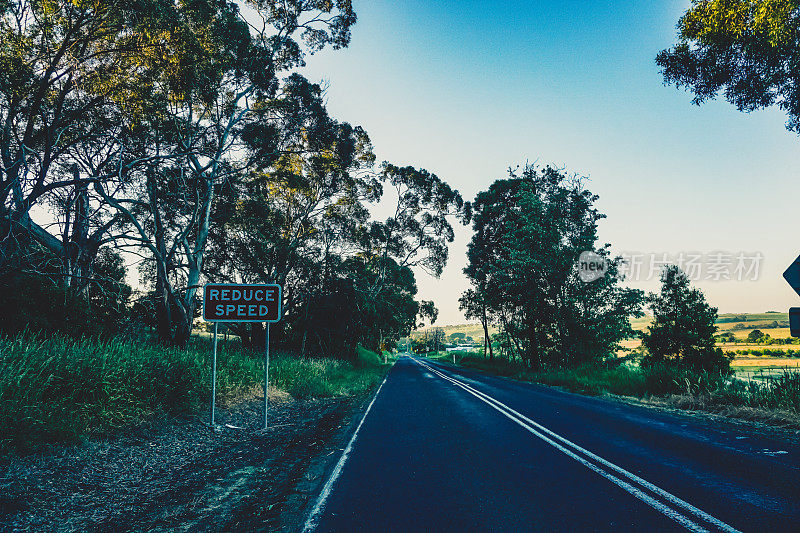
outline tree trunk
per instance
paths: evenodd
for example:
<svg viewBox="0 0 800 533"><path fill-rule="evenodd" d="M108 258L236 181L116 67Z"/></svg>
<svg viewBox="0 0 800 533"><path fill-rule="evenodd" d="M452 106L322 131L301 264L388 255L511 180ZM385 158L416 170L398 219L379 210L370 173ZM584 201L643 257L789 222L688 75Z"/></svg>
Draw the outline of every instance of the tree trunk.
<svg viewBox="0 0 800 533"><path fill-rule="evenodd" d="M170 300L168 293L165 268L161 265L157 263L155 299L156 329L159 342L164 345L168 345L172 343L172 322Z"/></svg>
<svg viewBox="0 0 800 533"><path fill-rule="evenodd" d="M488 346L490 360L494 359L493 358L493 353L492 349L491 340L488 330L488 319L486 311L486 307L487 306L483 305L482 310L482 322L484 333L485 344L484 345L484 357L486 357L486 350Z"/></svg>

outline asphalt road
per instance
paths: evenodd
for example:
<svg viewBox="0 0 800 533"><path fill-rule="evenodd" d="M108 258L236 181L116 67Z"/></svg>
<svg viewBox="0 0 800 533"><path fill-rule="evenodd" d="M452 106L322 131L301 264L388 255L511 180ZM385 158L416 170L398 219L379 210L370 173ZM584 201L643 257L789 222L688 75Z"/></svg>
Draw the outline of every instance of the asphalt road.
<svg viewBox="0 0 800 533"><path fill-rule="evenodd" d="M306 521L307 531L590 531L800 531L800 447L782 439L770 437L734 424L572 394L545 387L520 383L418 358L401 357L391 369Z"/></svg>

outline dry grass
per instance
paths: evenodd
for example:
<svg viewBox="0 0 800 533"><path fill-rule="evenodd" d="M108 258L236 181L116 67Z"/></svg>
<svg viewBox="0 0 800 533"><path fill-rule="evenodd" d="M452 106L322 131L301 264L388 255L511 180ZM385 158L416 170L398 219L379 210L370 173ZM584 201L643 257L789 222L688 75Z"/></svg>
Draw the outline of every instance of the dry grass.
<svg viewBox="0 0 800 533"><path fill-rule="evenodd" d="M666 397L652 397L639 401L643 403L689 411L697 411L716 414L730 418L752 422L757 422L778 427L800 429L800 412L777 409L768 409L746 406L722 405L710 402L704 396L678 395L671 395Z"/></svg>
<svg viewBox="0 0 800 533"><path fill-rule="evenodd" d="M796 358L754 357L738 356L731 363L732 368L741 367L745 367L749 368L756 367L796 367L800 366L800 359Z"/></svg>

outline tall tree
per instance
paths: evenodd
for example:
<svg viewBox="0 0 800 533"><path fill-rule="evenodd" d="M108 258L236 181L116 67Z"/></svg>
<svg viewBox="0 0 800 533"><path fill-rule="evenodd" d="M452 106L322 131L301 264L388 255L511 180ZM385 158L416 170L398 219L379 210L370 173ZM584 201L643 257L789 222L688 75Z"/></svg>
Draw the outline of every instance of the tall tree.
<svg viewBox="0 0 800 533"><path fill-rule="evenodd" d="M119 159L149 160L150 164L121 177L112 184L95 183L95 191L134 228L128 240L139 244L151 258L159 336L164 343L186 344L196 310L196 295L204 269L208 242L213 223L215 201L220 189L255 169L272 163L300 137L314 134L320 114L303 78L288 74L304 61L305 54L329 45L336 49L347 45L355 15L349 1L330 2L276 1L249 5L261 19L257 26L240 12L238 4L227 0L200 0L174 6L169 28L160 34L161 49L141 57L150 74L127 102L133 118L129 130L139 132Z"/></svg>
<svg viewBox="0 0 800 533"><path fill-rule="evenodd" d="M86 234L77 227L76 240L60 239L33 221L30 215L32 207L45 201L52 192L67 188L74 190L76 220L80 226L85 218L80 204L85 204L86 177L73 172L69 160L70 149L105 131L108 121L99 120L113 105L114 96L120 97L129 84L135 84L139 71L135 66L138 57L151 52L154 43L150 36L162 26L162 16L169 4L159 0L136 2L86 0L64 1L11 0L0 4L0 231L0 270L7 265L20 241L34 239L51 252L69 260L71 252L68 247L85 247Z"/></svg>
<svg viewBox="0 0 800 533"><path fill-rule="evenodd" d="M656 62L662 69L665 81L691 90L695 93L694 103L699 104L722 93L724 97L741 111L750 111L776 104L788 114L787 129L800 133L800 13L800 2L793 0L693 0L692 5L678 22L678 44L657 54Z"/></svg>
<svg viewBox="0 0 800 533"><path fill-rule="evenodd" d="M487 191L478 194L474 203L474 234L468 248L468 264L464 271L473 284L473 289L462 297L464 303L486 305L488 313L499 323L507 353L519 357L528 365L536 368L546 365L572 366L587 361L603 360L613 355L621 340L632 335L628 317L640 314L641 295L639 291L620 287L616 260L609 257L608 245L597 246L597 222L604 217L593 207L597 197L584 188L581 180L551 167L540 169L527 165L520 174L512 172L509 179L496 181ZM580 253L592 251L605 261L607 268L603 277L588 284L580 278L576 267Z"/></svg>
<svg viewBox="0 0 800 533"><path fill-rule="evenodd" d="M307 336L304 324L310 313L309 306L337 275L336 269L342 267L342 261L356 250L356 230L368 220L369 214L363 203L379 199L381 186L371 173L374 157L368 136L361 128L329 119L322 105L322 94L320 86L304 83L312 93L321 127L306 130L306 135L286 148L277 160L265 168L256 170L239 183L222 189L218 209L218 223L210 235L208 275L220 281L255 281L280 283L284 288L284 311L287 321L300 329L303 337ZM234 326L247 342L260 342L261 327L242 325Z"/></svg>
<svg viewBox="0 0 800 533"><path fill-rule="evenodd" d="M494 356L489 331L489 317L487 304L485 290L469 289L462 294L459 300L459 307L464 313L465 318L470 319L476 319L480 320L484 335L484 357L486 357L488 349L488 355L491 360Z"/></svg>

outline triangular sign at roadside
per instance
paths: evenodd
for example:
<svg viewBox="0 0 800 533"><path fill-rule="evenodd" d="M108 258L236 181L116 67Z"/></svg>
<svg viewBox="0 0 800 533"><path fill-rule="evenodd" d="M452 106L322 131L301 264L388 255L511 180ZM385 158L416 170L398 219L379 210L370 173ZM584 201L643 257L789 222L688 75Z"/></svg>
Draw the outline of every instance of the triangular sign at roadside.
<svg viewBox="0 0 800 533"><path fill-rule="evenodd" d="M800 255L795 260L786 270L783 274L784 278L795 291L800 296Z"/></svg>

